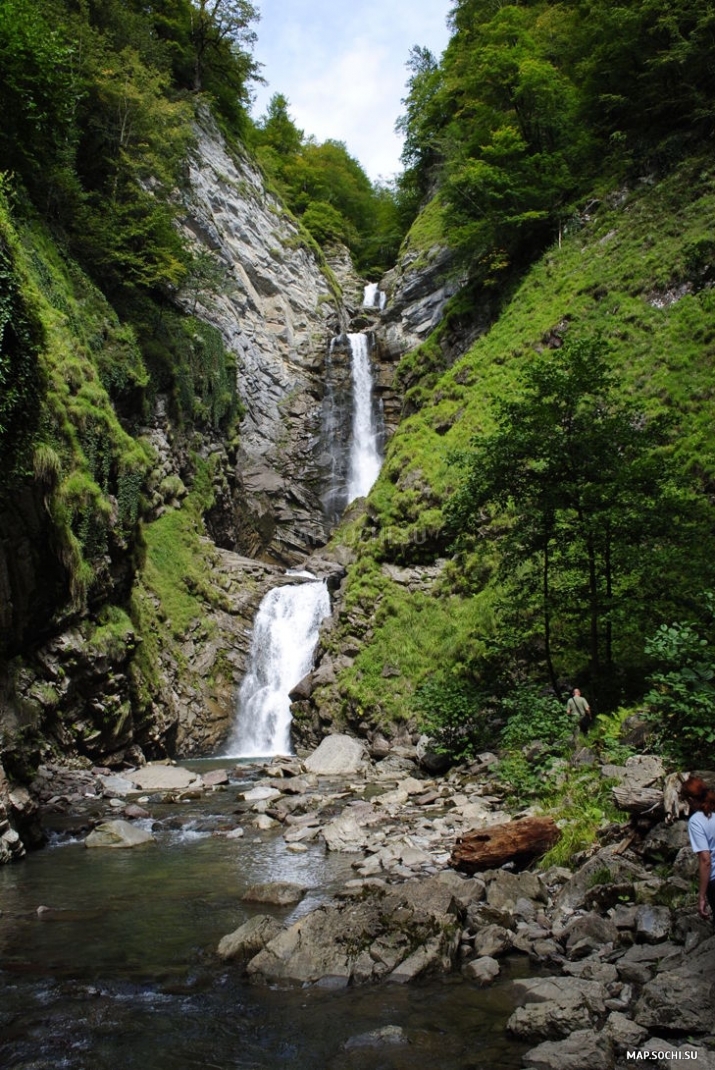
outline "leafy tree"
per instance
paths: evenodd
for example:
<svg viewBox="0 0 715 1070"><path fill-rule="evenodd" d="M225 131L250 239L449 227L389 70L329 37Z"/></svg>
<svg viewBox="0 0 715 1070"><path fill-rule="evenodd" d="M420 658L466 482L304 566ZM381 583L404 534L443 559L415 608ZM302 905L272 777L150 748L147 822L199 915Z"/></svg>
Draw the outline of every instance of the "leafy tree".
<svg viewBox="0 0 715 1070"><path fill-rule="evenodd" d="M306 137L289 116L289 101L281 94L275 94L255 131L256 149L259 160L273 179L286 202L320 244L328 244L339 241L349 246L360 270L376 276L394 263L404 231L394 189L382 183L373 184L342 142L330 140L321 143Z"/></svg>
<svg viewBox="0 0 715 1070"><path fill-rule="evenodd" d="M356 231L340 212L331 205L321 201L310 201L302 217L303 224L321 246L341 242L347 245L355 246L358 241L358 236Z"/></svg>
<svg viewBox="0 0 715 1070"><path fill-rule="evenodd" d="M186 258L179 235L173 225L174 212L168 198L191 140L190 110L185 103L168 99L168 75L145 65L136 51L125 47L118 55L107 50L101 40L88 67L88 85L83 116L79 174L88 192L70 224L76 249L102 280L119 286L164 287L179 284L186 270Z"/></svg>
<svg viewBox="0 0 715 1070"><path fill-rule="evenodd" d="M567 341L561 349L535 360L525 373L522 397L499 406L495 432L473 443L473 452L463 459L467 476L447 506L449 522L456 535L483 533L490 513L508 517L503 537L503 571L522 584L534 579L522 569L526 561L538 565L538 585L544 657L554 689L559 692L553 645L555 624L562 634L568 623L585 642L592 677L613 673L615 630L621 628L621 651L627 648L627 637L642 626L644 590L650 590L645 562L651 570L670 565L667 547L684 536L688 523L688 500L663 449L669 438L664 420L648 416L632 402L621 398L602 343L597 340Z"/></svg>
<svg viewBox="0 0 715 1070"><path fill-rule="evenodd" d="M305 139L303 131L298 128L290 117L288 99L282 94L274 94L270 99L267 111L259 123L259 144L262 155L267 149L276 155L271 169L278 169L282 163L289 158L297 156L301 150Z"/></svg>
<svg viewBox="0 0 715 1070"><path fill-rule="evenodd" d="M196 93L207 87L207 75L212 67L224 78L234 73L240 73L244 82L256 73L255 65L250 57L250 51L257 37L251 26L258 17L257 9L247 0L193 0L190 13L191 21L190 38L194 52L194 66L193 87Z"/></svg>
<svg viewBox="0 0 715 1070"><path fill-rule="evenodd" d="M27 0L2 0L0 6L0 164L4 170L13 171L20 175L37 195L73 165L76 135L74 122L81 89L76 76L72 46L61 29L46 16L43 4Z"/></svg>

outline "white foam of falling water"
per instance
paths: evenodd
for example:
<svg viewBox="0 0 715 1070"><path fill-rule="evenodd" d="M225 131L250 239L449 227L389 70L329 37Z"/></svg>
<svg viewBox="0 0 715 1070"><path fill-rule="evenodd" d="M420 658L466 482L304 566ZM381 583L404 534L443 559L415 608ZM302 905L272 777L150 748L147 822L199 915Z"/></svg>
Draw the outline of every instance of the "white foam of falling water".
<svg viewBox="0 0 715 1070"><path fill-rule="evenodd" d="M380 291L377 283L369 283L364 286L363 307L368 308L378 308L382 311L385 307L387 298L386 294Z"/></svg>
<svg viewBox="0 0 715 1070"><path fill-rule="evenodd" d="M227 745L226 757L263 757L291 753L290 732L291 715L289 693L313 668L313 657L321 621L330 613L330 600L326 585L322 580L281 586L269 591L260 605L254 624L249 668L239 691L237 716L233 731Z"/></svg>
<svg viewBox="0 0 715 1070"><path fill-rule="evenodd" d="M372 396L372 376L368 338L363 334L348 334L352 359L353 425L350 449L347 503L368 494L379 474L381 461L378 445L378 434Z"/></svg>

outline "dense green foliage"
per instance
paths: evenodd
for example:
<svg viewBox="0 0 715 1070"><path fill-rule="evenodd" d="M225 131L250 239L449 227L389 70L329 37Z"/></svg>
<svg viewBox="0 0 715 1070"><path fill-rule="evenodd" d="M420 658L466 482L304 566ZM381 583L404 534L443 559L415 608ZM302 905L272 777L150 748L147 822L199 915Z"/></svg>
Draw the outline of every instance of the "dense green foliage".
<svg viewBox="0 0 715 1070"><path fill-rule="evenodd" d="M369 515L351 536L360 560L348 579L349 609L377 605L376 626L341 685L347 710L379 706L379 719L424 715L416 691L432 678L479 688L500 722L515 695L531 681L542 691L580 682L596 712L642 700L654 662L645 641L663 624L691 618L704 584L711 582L713 517L709 494L715 470L711 417L715 314L705 251L715 219L715 185L708 156L694 156L660 179L627 187L614 178L591 197L589 207L513 289L498 320L450 370L439 371L440 344L433 339L405 358L398 372L409 383L408 402L413 410L390 441L381 477L371 493ZM391 577L387 566L429 567L441 558L448 559L434 588L435 607L414 618L414 602ZM415 665L401 638L417 629L422 657ZM488 618L462 611L470 603L491 607ZM381 678L368 667L389 663L397 673ZM391 605L389 631L381 623L381 605ZM545 608L549 613L548 649L545 640Z"/></svg>
<svg viewBox="0 0 715 1070"><path fill-rule="evenodd" d="M174 301L177 289L216 284L182 241L175 222L186 154L191 144L195 98L211 99L234 134L245 128L249 78L256 72L249 51L254 8L243 0L197 3L72 2L68 0L1 0L0 13L0 164L3 168L0 207L0 454L2 461L0 492L6 505L19 488L31 486L48 514L47 538L58 561L68 603L79 612L108 590L121 560L137 556L139 523L150 493L151 449L137 436L160 393L169 400L169 413L178 427L230 432L238 415L235 358L226 353L218 331L179 311Z"/></svg>
<svg viewBox="0 0 715 1070"><path fill-rule="evenodd" d="M697 620L661 625L646 643L646 653L653 658L657 666L650 676L651 689L646 697L655 733L668 756L686 765L699 762L705 748L711 747L715 740L715 722L713 716L715 701L715 650L713 645L715 617L715 598L710 590L703 597Z"/></svg>
<svg viewBox="0 0 715 1070"><path fill-rule="evenodd" d="M376 277L393 264L404 231L394 191L383 183L371 183L360 164L351 156L342 142L329 140L319 144L296 127L288 111L289 103L283 95L277 93L271 100L266 114L257 125L253 138L258 157L286 203L322 247L341 242L349 247L359 270L367 276Z"/></svg>
<svg viewBox="0 0 715 1070"><path fill-rule="evenodd" d="M661 416L648 416L630 399L624 399L599 340L567 340L562 348L549 351L527 367L520 400L498 403L496 431L473 439L473 450L459 459L467 474L446 507L447 523L462 546L471 546L486 523L489 509L509 510L500 549L502 582L515 600L531 588L541 607L541 635L545 661L554 690L560 690L551 637L556 624L563 645L569 636L588 635L589 676L603 688L616 663L627 661L634 631L640 637L646 624L642 617L657 596L651 577L671 572L671 582L677 577L673 550L706 538L712 517L699 515L696 494L688 495L666 454L667 425ZM693 561L683 561L683 570L692 574Z"/></svg>
<svg viewBox="0 0 715 1070"><path fill-rule="evenodd" d="M97 365L102 381L124 417L142 414L143 402L160 390L171 395L178 419L217 424L236 415L235 397L218 337L177 315L171 299L180 287L191 288L200 268L174 226L178 202L173 193L181 183L186 155L192 140L193 101L199 91L216 105L235 134L247 126L248 85L256 70L249 51L256 12L246 0L157 3L73 3L68 0L1 0L0 9L0 163L9 173L5 186L15 189L14 213L20 220L36 213L50 225L56 242L89 273L128 327L120 344L97 349ZM212 394L196 406L194 382Z"/></svg>
<svg viewBox="0 0 715 1070"><path fill-rule="evenodd" d="M409 91L400 125L405 135L403 193L415 206L437 181L448 210L448 239L462 255L476 281L493 284L534 256L558 235L573 215L576 198L588 191L597 175L614 170L621 174L677 159L690 138L711 135L713 111L712 8L705 0L672 3L661 0L610 3L603 0L529 0L523 3L498 3L493 0L457 0L451 12L453 35L439 64L426 49L416 48L411 54Z"/></svg>

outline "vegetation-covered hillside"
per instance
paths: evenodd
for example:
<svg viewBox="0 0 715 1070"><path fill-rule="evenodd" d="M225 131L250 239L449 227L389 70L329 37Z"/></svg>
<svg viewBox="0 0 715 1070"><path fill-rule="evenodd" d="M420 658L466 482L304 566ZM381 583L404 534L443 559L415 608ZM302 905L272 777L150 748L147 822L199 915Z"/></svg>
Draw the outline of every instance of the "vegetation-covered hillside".
<svg viewBox="0 0 715 1070"><path fill-rule="evenodd" d="M416 272L437 245L450 248L455 277L466 281L436 332L399 364L404 416L365 514L336 536L356 547L342 616L325 643L356 657L325 701L355 724L419 721L461 752L499 739L503 727L581 682L597 711L645 704L660 723L666 743L685 757L713 738L713 429L715 221L713 16L706 0L455 2L452 39L441 60L416 47L403 117L406 169L395 190L372 185L340 140L319 144L296 128L280 94L257 124L248 118L257 12L247 0L0 1L0 528L15 558L1 589L0 624L17 694L25 651L70 621L83 621L90 648L117 652L120 714L102 713L111 727L153 717L161 624L178 644L200 614L202 518L212 506L216 473L194 447L202 436L239 451L238 362L216 329L194 316L200 294L222 292L226 266L193 247L178 228L198 108L211 107L235 153L255 156L297 230L291 237L327 270L321 249L342 241L370 279L391 265L408 224L403 250ZM188 481L161 473L139 430L163 407ZM493 324L455 364L452 359L483 320L487 308ZM36 701L55 710L62 687L51 684ZM278 238L265 256L280 266L289 253Z"/></svg>
<svg viewBox="0 0 715 1070"><path fill-rule="evenodd" d="M350 576L341 633L369 637L339 685L343 713L358 720L420 719L458 753L498 741L506 720L579 682L598 712L645 702L671 751L688 760L713 738L713 531L715 302L713 298L715 201L711 67L713 20L708 4L499 3L463 0L452 9L453 37L441 61L417 48L402 127L407 137L402 197L431 195L406 240L412 254L437 241L448 244L469 280L433 337L403 360L397 374L405 389L405 417L393 440L367 516L342 535L357 546L358 560ZM502 310L491 328L450 368L447 341L487 295ZM427 569L424 592L394 570L393 565ZM444 564L433 582L433 563Z"/></svg>

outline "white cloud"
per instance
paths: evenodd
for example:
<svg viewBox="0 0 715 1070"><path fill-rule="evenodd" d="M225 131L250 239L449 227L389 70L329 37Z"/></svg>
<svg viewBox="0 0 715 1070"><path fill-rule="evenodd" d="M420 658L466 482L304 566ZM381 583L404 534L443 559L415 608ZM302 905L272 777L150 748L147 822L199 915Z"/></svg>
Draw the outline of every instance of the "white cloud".
<svg viewBox="0 0 715 1070"><path fill-rule="evenodd" d="M261 115L273 93L282 92L290 102L290 113L300 128L320 141L330 138L343 141L372 178L388 177L398 171L401 143L393 128L400 113L408 73L405 66L411 45L422 44L439 54L447 42L446 16L451 3L447 0L355 0L347 6L335 0L291 0L289 9L286 0L263 0L255 56L264 66L263 73L269 85L258 90L254 114Z"/></svg>

